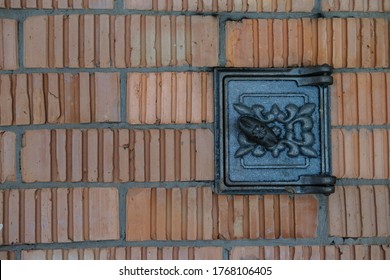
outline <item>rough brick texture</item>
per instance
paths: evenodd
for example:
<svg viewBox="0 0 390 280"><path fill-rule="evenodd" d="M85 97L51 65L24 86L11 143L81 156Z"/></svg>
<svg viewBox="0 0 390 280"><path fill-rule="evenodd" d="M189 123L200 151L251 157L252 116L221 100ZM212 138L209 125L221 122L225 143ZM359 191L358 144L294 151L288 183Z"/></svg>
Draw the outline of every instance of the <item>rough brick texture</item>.
<svg viewBox="0 0 390 280"><path fill-rule="evenodd" d="M232 249L230 258L236 260L344 260L390 260L390 249L389 245L373 245L369 246L365 245L341 245L339 246L282 246L274 247L270 246L258 247L236 247Z"/></svg>
<svg viewBox="0 0 390 280"><path fill-rule="evenodd" d="M18 35L17 21L9 19L0 19L0 70L12 70L18 68L18 45L17 39Z"/></svg>
<svg viewBox="0 0 390 280"><path fill-rule="evenodd" d="M213 167L213 137L211 132L205 129L191 130L130 130L94 129L82 130L72 129L70 130L43 130L27 131L23 140L24 146L22 150L22 176L24 182L47 182L52 181L63 182L67 181L74 182L126 182L130 181L141 182L176 181L212 180L214 176Z"/></svg>
<svg viewBox="0 0 390 280"><path fill-rule="evenodd" d="M334 83L331 87L332 101L332 125L382 125L390 123L390 73L378 72L374 73L334 73Z"/></svg>
<svg viewBox="0 0 390 280"><path fill-rule="evenodd" d="M7 181L16 181L16 165L15 148L15 144L16 136L13 132L3 131L0 130L0 183L3 183Z"/></svg>
<svg viewBox="0 0 390 280"><path fill-rule="evenodd" d="M135 241L146 240L211 240L220 239L224 240L237 239L260 239L290 238L308 238L316 236L318 203L315 198L310 196L292 198L285 195L247 196L218 196L213 194L209 188L169 189L144 188L144 189L130 189L127 198L127 240Z"/></svg>
<svg viewBox="0 0 390 280"><path fill-rule="evenodd" d="M343 187L339 186L336 191L329 199L329 232L331 236L352 237L365 237L382 236L380 237L390 236L390 190L389 186L349 186Z"/></svg>
<svg viewBox="0 0 390 280"><path fill-rule="evenodd" d="M49 189L39 189L5 190L0 191L0 199L3 211L0 216L1 222L4 226L0 236L0 244L9 244L67 242L73 242L89 240L119 239L118 206L118 194L116 189L112 188L51 188Z"/></svg>
<svg viewBox="0 0 390 280"><path fill-rule="evenodd" d="M24 62L26 67L43 67L58 68L65 67L76 68L80 67L84 68L98 67L102 68L115 67L121 68L128 67L148 67L189 65L198 66L216 66L218 62L218 23L215 17L190 16L157 16L134 15L129 16L89 15L73 15L65 16L60 15L54 16L36 16L27 18L24 25L24 37L25 41Z"/></svg>
<svg viewBox="0 0 390 280"><path fill-rule="evenodd" d="M365 129L332 129L332 149L333 171L336 176L342 178L384 179L389 179L390 174L389 153L390 149L389 140L390 134L389 130L383 129Z"/></svg>
<svg viewBox="0 0 390 280"><path fill-rule="evenodd" d="M66 0L26 0L0 0L0 8L23 9L27 9L31 8L38 9L112 9L114 4L114 0L70 0L72 1Z"/></svg>
<svg viewBox="0 0 390 280"><path fill-rule="evenodd" d="M71 123L110 122L119 122L119 75L116 73L83 73L74 74L68 73L61 74L53 73L43 73L4 75L0 75L1 88L0 97L0 125L12 125Z"/></svg>
<svg viewBox="0 0 390 280"><path fill-rule="evenodd" d="M149 0L145 0L141 1L137 0L125 0L125 7L129 9L142 10L174 11L186 11L209 12L311 12L314 6L314 0L193 0L189 1L185 0L161 0L157 1Z"/></svg>
<svg viewBox="0 0 390 280"><path fill-rule="evenodd" d="M390 11L390 2L387 0L322 0L321 2L323 11L344 11L365 12L386 12Z"/></svg>
<svg viewBox="0 0 390 280"><path fill-rule="evenodd" d="M213 82L211 73L199 73L181 72L177 73L171 72L166 72L162 73L128 73L127 86L128 122L132 124L151 124L190 123L213 122Z"/></svg>
<svg viewBox="0 0 390 280"><path fill-rule="evenodd" d="M226 53L228 66L265 67L310 66L314 65L329 64L336 68L347 67L389 67L389 40L388 33L389 22L385 19L371 19L367 18L357 19L313 19L305 18L303 19L258 19L227 22Z"/></svg>
<svg viewBox="0 0 390 280"><path fill-rule="evenodd" d="M27 250L22 252L22 259L27 260L39 259L50 260L218 260L222 259L222 247L165 247L161 248L151 247L135 247L123 247L101 248L81 249L59 250Z"/></svg>

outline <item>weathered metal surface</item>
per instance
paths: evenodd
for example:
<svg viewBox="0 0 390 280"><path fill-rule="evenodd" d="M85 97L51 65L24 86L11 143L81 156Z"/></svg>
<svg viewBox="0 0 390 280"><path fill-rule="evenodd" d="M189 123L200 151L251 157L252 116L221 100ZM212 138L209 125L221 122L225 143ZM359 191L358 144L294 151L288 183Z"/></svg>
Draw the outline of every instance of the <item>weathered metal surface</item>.
<svg viewBox="0 0 390 280"><path fill-rule="evenodd" d="M246 194L285 193L318 193L329 194L334 191L335 178L331 174L330 160L329 95L328 85L332 84L331 68L326 65L317 67L286 69L246 69L228 68L215 70L215 165L216 177L214 190L218 193Z"/></svg>

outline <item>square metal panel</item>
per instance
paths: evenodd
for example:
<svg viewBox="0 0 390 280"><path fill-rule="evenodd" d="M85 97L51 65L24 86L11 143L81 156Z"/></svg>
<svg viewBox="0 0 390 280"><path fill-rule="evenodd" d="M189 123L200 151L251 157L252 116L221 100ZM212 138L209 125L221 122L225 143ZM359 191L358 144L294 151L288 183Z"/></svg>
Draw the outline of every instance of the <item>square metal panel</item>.
<svg viewBox="0 0 390 280"><path fill-rule="evenodd" d="M286 193L318 193L329 194L334 191L335 178L331 175L330 160L329 93L328 85L332 84L331 69L327 64L319 67L284 69L241 69L233 68L215 69L215 179L214 191L218 193L245 194Z"/></svg>

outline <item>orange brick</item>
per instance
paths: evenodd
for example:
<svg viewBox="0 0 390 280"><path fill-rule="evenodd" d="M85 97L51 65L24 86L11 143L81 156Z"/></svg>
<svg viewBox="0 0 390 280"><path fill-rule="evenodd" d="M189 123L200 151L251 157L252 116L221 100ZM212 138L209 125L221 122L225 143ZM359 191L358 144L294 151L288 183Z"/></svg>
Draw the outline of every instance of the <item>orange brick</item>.
<svg viewBox="0 0 390 280"><path fill-rule="evenodd" d="M212 75L209 73L178 73L167 72L163 73L150 73L146 74L136 73L132 73L128 74L127 98L128 110L128 122L133 124L146 123L150 124L167 123L192 123L209 122L213 120L212 111L213 102L212 97ZM190 98L188 101L187 96Z"/></svg>
<svg viewBox="0 0 390 280"><path fill-rule="evenodd" d="M4 131L0 131L0 182L2 183L8 181L16 181L16 166L15 145L16 135L12 132Z"/></svg>
<svg viewBox="0 0 390 280"><path fill-rule="evenodd" d="M18 56L17 52L18 48L18 42L17 35L18 37L17 21L9 19L0 19L0 69L5 70L13 70L18 68Z"/></svg>
<svg viewBox="0 0 390 280"><path fill-rule="evenodd" d="M329 199L329 205L330 217L329 222L330 234L334 236L353 237L389 236L389 225L388 221L389 211L389 207L388 194L389 190L387 186L360 186L356 187L350 186L345 187L339 187L337 188L335 197Z"/></svg>
<svg viewBox="0 0 390 280"><path fill-rule="evenodd" d="M343 0L326 0L322 2L322 9L326 11L344 11L367 12L380 12L389 11L390 7L387 1L375 0L371 1Z"/></svg>
<svg viewBox="0 0 390 280"><path fill-rule="evenodd" d="M60 74L53 73L37 74L32 74L0 75L1 85L2 88L0 96L1 104L0 123L5 124L28 124L32 123L36 124L51 123L85 123L92 122L119 121L119 78L118 73L87 73L83 72L78 74L72 74L68 73ZM11 102L15 102L16 106L1 107Z"/></svg>
<svg viewBox="0 0 390 280"><path fill-rule="evenodd" d="M269 259L292 260L338 260L343 259L347 260L362 259L387 259L386 250L387 249L386 245L331 245L327 246L281 246L273 247L269 246L259 247L235 247L231 250L230 259L237 260L265 260Z"/></svg>
<svg viewBox="0 0 390 280"><path fill-rule="evenodd" d="M254 38L253 29L253 21L248 20L244 20L239 22L228 22L226 26L226 37L227 38L226 44L227 66L238 66L236 67L245 66L251 67L254 65L253 56L254 51L253 36ZM247 51L242 51L245 49Z"/></svg>
<svg viewBox="0 0 390 280"><path fill-rule="evenodd" d="M3 244L68 242L90 240L119 239L118 196L116 189L111 188L83 189L70 189L60 188L58 189L37 189L2 191L0 195L3 199L4 209L4 213L1 218L4 222L4 237Z"/></svg>
<svg viewBox="0 0 390 280"><path fill-rule="evenodd" d="M36 131L26 131L23 140L22 159L21 157L22 169L22 177L25 182L33 182L38 181L45 182L49 182L51 178L50 154L47 149L50 147L50 135L49 131L34 130Z"/></svg>
<svg viewBox="0 0 390 280"><path fill-rule="evenodd" d="M118 193L116 189L112 188L94 188L89 190L89 236L91 240L114 239L119 239L119 216Z"/></svg>
<svg viewBox="0 0 390 280"><path fill-rule="evenodd" d="M112 9L113 7L114 0L85 0L87 1L79 0L74 0L70 2L66 0L24 0L26 1L20 0L13 0L9 2L8 6L3 4L2 6L0 3L0 7L7 8L22 8L27 9L31 8L38 9Z"/></svg>
<svg viewBox="0 0 390 280"><path fill-rule="evenodd" d="M386 179L388 176L389 159L385 151L389 149L384 146L383 139L386 139L388 131L386 130L375 129L372 131L363 129L359 130L337 130L335 129L332 136L333 158L334 173L339 177L350 178L363 178L368 179L377 178Z"/></svg>
<svg viewBox="0 0 390 280"><path fill-rule="evenodd" d="M120 67L155 67L163 65L179 66L183 65L204 66L216 66L218 62L218 23L216 17L206 16L194 16L190 17L180 16L163 17L138 15L120 16L101 15L94 16L88 15L52 16L36 16L28 18L25 22L25 67L70 67L74 68L81 67L96 67L107 68L115 66Z"/></svg>
<svg viewBox="0 0 390 280"><path fill-rule="evenodd" d="M271 20L263 19L245 19L239 22L228 21L226 27L226 57L228 66L238 66L251 67L264 64L267 57L271 60L269 66L276 67L297 66L297 60L294 56L298 53L298 64L307 66L327 63L335 67L383 67L387 67L389 58L386 49L388 45L386 39L387 35L388 25L382 20L376 21L368 18L358 19L294 19L283 20L275 19ZM297 42L295 38L302 38L303 44ZM262 50L258 56L257 49ZM269 10L276 8L272 6Z"/></svg>

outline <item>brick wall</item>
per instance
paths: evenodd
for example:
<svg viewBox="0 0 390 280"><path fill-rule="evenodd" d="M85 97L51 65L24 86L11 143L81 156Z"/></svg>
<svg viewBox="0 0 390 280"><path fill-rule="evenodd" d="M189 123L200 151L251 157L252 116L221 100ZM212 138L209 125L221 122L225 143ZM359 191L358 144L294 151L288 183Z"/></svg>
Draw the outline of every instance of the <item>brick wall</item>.
<svg viewBox="0 0 390 280"><path fill-rule="evenodd" d="M60 0L0 0L0 259L390 259L390 97L389 0L352 0L346 1L312 0ZM332 91L332 150L334 174L338 177L336 192L329 197L319 195L289 196L285 195L243 196L214 195L211 191L214 177L213 162L213 67L286 67L319 65L324 63L332 65L335 69Z"/></svg>

